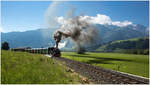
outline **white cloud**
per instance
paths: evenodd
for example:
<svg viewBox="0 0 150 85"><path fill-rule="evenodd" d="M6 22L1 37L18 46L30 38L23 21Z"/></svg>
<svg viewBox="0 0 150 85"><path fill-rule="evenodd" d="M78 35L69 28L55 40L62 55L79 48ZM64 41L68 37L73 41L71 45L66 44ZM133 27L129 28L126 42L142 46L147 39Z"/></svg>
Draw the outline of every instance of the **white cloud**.
<svg viewBox="0 0 150 85"><path fill-rule="evenodd" d="M90 16L80 16L81 20L85 20L95 24L111 24L111 20L109 16L99 14L98 13L96 17Z"/></svg>
<svg viewBox="0 0 150 85"><path fill-rule="evenodd" d="M3 29L0 25L0 32L3 32Z"/></svg>
<svg viewBox="0 0 150 85"><path fill-rule="evenodd" d="M133 23L129 21L125 21L121 22L119 21L115 21L111 23L113 24L111 25L116 25L121 27L131 25Z"/></svg>
<svg viewBox="0 0 150 85"><path fill-rule="evenodd" d="M80 20L83 20L89 22L89 23L98 24L107 25L105 24L110 25L115 25L121 27L128 26L129 25L133 25L133 23L129 21L126 20L121 22L122 21L112 21L110 17L106 15L98 14L97 15L97 16L92 17L94 16L80 16ZM57 17L56 19L58 23L63 24L67 22L64 18L65 17L60 16L62 17Z"/></svg>

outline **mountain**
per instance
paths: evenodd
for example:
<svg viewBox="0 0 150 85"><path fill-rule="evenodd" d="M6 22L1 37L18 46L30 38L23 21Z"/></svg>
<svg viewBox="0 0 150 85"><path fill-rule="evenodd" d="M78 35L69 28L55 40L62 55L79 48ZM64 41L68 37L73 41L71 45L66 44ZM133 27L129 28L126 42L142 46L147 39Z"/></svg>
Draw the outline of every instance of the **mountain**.
<svg viewBox="0 0 150 85"><path fill-rule="evenodd" d="M52 35L53 31L49 29L37 29L39 30L34 30L22 32L13 32L5 33L1 33L2 42L7 41L9 44L11 48L22 47L27 47L27 46L35 48L46 47L47 47L51 44L52 46L54 43L52 39Z"/></svg>
<svg viewBox="0 0 150 85"><path fill-rule="evenodd" d="M142 25L137 24L139 25L129 25L124 27L120 27L112 25L103 25L97 24L96 26L99 30L99 34L101 37L101 41L102 43L106 43L110 41L121 40L129 39L134 38L138 38L142 37L149 36L148 34L148 30L146 29L149 29Z"/></svg>
<svg viewBox="0 0 150 85"><path fill-rule="evenodd" d="M5 33L1 33L1 38L2 42L7 41L10 45L11 48L22 47L28 47L37 48L44 47L48 47L49 45L54 46L55 43L52 36L53 36L53 34L56 29L37 29L39 30L34 30L22 32L13 32ZM148 30L145 26L141 25L129 25L125 27L120 27L112 25L104 25L96 24L96 28L97 28L99 32L100 38L98 43L102 43L101 44L106 43L112 41L119 40L123 40L133 38L138 38L148 36ZM74 41L70 41L68 38L67 41L66 48L72 48L74 47L74 43L71 43ZM99 47L100 46L96 46L93 48L96 49L95 47ZM96 44L99 45L101 45L100 44Z"/></svg>

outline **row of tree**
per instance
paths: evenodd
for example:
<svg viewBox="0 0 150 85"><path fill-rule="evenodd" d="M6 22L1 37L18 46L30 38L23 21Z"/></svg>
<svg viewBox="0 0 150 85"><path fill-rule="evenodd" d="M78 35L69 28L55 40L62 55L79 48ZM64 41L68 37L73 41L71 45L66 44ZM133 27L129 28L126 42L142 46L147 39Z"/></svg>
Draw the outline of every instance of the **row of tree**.
<svg viewBox="0 0 150 85"><path fill-rule="evenodd" d="M141 38L133 39L118 41L110 42L106 44L105 45L103 49L105 52L119 52L126 53L141 54L149 54L149 38L147 37L145 38Z"/></svg>
<svg viewBox="0 0 150 85"><path fill-rule="evenodd" d="M141 37L140 39L134 40L129 40L112 43L109 43L106 47L106 49L112 50L119 49L117 48L122 49L148 49L149 47L149 39L148 38L144 38L142 39Z"/></svg>

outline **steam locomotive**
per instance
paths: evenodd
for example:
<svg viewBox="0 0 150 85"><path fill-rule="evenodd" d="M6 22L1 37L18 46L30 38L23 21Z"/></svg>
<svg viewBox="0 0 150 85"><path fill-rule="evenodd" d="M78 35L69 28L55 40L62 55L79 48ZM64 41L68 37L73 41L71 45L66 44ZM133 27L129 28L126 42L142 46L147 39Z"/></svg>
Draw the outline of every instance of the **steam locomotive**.
<svg viewBox="0 0 150 85"><path fill-rule="evenodd" d="M48 50L48 54L49 54L53 57L60 57L61 55L61 53L59 49L54 47L49 47Z"/></svg>

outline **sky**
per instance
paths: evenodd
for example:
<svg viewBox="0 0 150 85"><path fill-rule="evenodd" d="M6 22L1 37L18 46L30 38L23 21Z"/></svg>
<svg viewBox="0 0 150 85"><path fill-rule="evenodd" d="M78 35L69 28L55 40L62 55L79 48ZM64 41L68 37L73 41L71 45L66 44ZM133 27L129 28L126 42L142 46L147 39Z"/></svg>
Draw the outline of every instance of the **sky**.
<svg viewBox="0 0 150 85"><path fill-rule="evenodd" d="M52 26L53 26L53 23L49 23L49 21L47 20L52 20L52 18L57 17L66 17L66 16L69 12L70 9L74 9L75 11L74 15L77 16L87 16L91 18L89 19L96 20L97 20L98 23L101 23L105 21L110 21L115 24L118 25L118 23L123 24L124 26L124 24L132 22L132 24L141 24L147 27L149 27L149 5L148 1L82 1L62 2L42 1L20 1L22 2L16 1L2 1L1 4L1 10L2 26L1 28L2 32L22 31L33 30L37 29L46 28L48 27L47 23Z"/></svg>

